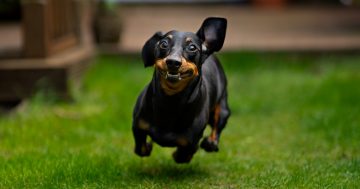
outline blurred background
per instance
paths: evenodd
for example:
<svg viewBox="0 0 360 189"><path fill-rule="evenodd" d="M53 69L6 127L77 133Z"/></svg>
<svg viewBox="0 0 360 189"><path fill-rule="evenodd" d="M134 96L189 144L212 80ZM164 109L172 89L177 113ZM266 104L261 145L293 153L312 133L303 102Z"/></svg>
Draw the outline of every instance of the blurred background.
<svg viewBox="0 0 360 189"><path fill-rule="evenodd" d="M17 101L30 95L39 84L39 80L48 80L59 95L68 98L68 80L75 80L79 77L86 66L86 62L98 52L114 54L138 54L145 40L156 31L168 31L174 29L185 31L196 31L204 19L209 16L219 16L228 18L228 30L223 51L314 51L319 52L342 51L356 51L360 49L360 21L359 0L188 0L184 1L174 0L110 0L106 1L58 0L33 1L29 0L1 0L0 9L0 101L6 102Z"/></svg>
<svg viewBox="0 0 360 189"><path fill-rule="evenodd" d="M223 51L315 51L319 52L340 51L356 51L360 49L360 12L358 8L360 2L356 0L188 0L184 1L174 0L124 0L94 1L68 0L61 1L55 0L38 1L24 0L2 0L0 6L0 101L7 102L16 102L30 95L43 79L48 81L59 94L65 98L69 97L68 90L68 81L76 80L81 74L87 63L96 52L115 54L138 54L145 40L156 31L168 31L174 29L185 31L196 31L206 16L219 16L227 18L229 23Z"/></svg>

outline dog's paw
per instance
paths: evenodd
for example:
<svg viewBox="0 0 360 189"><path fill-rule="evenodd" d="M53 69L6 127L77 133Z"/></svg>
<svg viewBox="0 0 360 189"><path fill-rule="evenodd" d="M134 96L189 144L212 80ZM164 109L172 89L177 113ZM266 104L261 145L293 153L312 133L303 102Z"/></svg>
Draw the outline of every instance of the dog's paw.
<svg viewBox="0 0 360 189"><path fill-rule="evenodd" d="M218 141L217 140L213 140L209 137L205 137L202 141L200 145L200 147L204 149L205 151L210 152L215 152L219 151L218 145Z"/></svg>
<svg viewBox="0 0 360 189"><path fill-rule="evenodd" d="M152 143L146 143L144 144L139 147L135 147L135 153L141 157L150 156L152 149Z"/></svg>
<svg viewBox="0 0 360 189"><path fill-rule="evenodd" d="M175 151L172 155L174 160L175 160L176 163L189 163L191 160L193 156L193 154L181 153L180 153L177 151Z"/></svg>

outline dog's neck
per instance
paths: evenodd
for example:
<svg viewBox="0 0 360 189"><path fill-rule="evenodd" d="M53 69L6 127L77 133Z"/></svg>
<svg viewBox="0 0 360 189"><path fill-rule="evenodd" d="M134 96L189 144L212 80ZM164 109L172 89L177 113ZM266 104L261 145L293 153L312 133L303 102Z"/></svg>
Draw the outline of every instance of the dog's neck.
<svg viewBox="0 0 360 189"><path fill-rule="evenodd" d="M165 103L186 104L192 103L200 98L202 94L201 93L201 87L202 83L201 74L193 78L185 83L177 84L172 85L179 88L180 89L174 88L175 89L167 88L166 87L172 87L168 85L170 83L165 83L163 82L167 82L163 76L156 71L155 70L152 83L153 93L154 97L157 98ZM175 93L170 93L170 92L174 92ZM165 88L164 87L165 84Z"/></svg>

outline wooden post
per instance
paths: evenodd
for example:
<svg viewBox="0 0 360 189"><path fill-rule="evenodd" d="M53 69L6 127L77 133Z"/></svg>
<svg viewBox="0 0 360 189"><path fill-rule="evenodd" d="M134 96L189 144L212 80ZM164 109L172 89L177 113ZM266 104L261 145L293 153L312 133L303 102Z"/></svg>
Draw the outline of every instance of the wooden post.
<svg viewBox="0 0 360 189"><path fill-rule="evenodd" d="M47 0L23 0L22 3L23 16L22 21L24 41L24 53L25 57L46 57L49 52L47 47L49 46L49 38L48 25L49 23L46 16L44 16L48 14L46 8Z"/></svg>
<svg viewBox="0 0 360 189"><path fill-rule="evenodd" d="M78 44L78 38L76 28L76 21L75 17L76 15L73 0L22 0L23 19L22 20L23 24L24 46L24 56L31 58L44 58Z"/></svg>

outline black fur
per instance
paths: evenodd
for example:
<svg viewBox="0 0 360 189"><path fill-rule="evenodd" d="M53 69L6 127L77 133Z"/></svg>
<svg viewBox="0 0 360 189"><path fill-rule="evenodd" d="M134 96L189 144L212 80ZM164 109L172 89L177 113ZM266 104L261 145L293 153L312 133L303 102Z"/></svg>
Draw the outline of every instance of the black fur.
<svg viewBox="0 0 360 189"><path fill-rule="evenodd" d="M133 132L135 140L135 153L141 156L149 156L152 149L152 142L147 142L147 136L150 136L152 140L162 146L173 147L178 147L172 156L177 163L183 163L190 162L191 158L198 148L200 139L203 137L203 132L207 124L210 124L212 131L211 137L204 138L200 146L209 152L218 151L218 143L221 131L225 126L230 113L227 101L227 83L225 75L221 65L216 57L212 53L218 51L222 48L225 37L227 21L223 18L214 18L212 17L205 20L197 33L171 31L165 34L158 32L153 35L145 44L142 50L142 56L145 67L155 65L154 75L150 83L141 93L138 98L133 114ZM156 60L161 60L161 63L156 64ZM170 85L170 89L165 87Z"/></svg>

